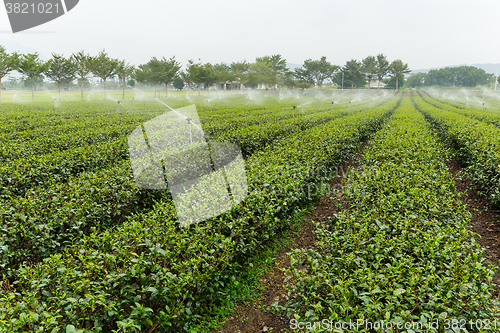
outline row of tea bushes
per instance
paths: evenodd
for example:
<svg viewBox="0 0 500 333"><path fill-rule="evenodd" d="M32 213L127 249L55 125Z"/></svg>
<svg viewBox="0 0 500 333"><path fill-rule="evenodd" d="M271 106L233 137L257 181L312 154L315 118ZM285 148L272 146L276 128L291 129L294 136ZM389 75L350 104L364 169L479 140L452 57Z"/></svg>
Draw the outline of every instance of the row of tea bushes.
<svg viewBox="0 0 500 333"><path fill-rule="evenodd" d="M121 224L129 215L151 207L153 200L170 200L169 193L162 191L150 191L137 189L131 172L129 161L124 160L112 166L95 171L83 172L64 181L51 183L46 186L40 186L28 189L24 196L15 196L7 200L0 201L0 264L6 272L24 262L37 262L69 246L79 246L82 236ZM289 126L284 125L280 128L263 125L250 127L232 134L231 139L241 144L241 149L250 154L269 143L285 140L288 136L344 115L344 113L330 111L317 121L282 121ZM195 155L188 158L188 152L184 150L183 157L179 160L181 168L185 168L188 162L193 163L196 159ZM278 135L271 133L272 129L278 131ZM175 170L166 170L168 175ZM176 163L167 163L172 167ZM215 164L221 164L214 159ZM169 178L170 182L175 173ZM190 171L196 170L190 167Z"/></svg>
<svg viewBox="0 0 500 333"><path fill-rule="evenodd" d="M316 224L318 240L313 249L297 249L291 255L291 267L287 273L290 299L284 308L293 318L295 324L309 322L347 323L352 322L360 325L354 328L361 332L373 332L373 323L378 323L379 330L386 332L458 332L458 325L463 325L471 332L488 321L493 322L499 306L493 299L494 286L492 280L494 273L491 266L484 263L483 251L475 241L470 228L470 216L455 190L454 181L443 160L444 149L429 127L424 117L414 107L409 97L404 100L383 129L375 134L372 142L362 154L362 166L348 174L346 181L346 190L342 197L351 208ZM314 332L332 332L328 329L318 329ZM428 326L439 321L439 327Z"/></svg>
<svg viewBox="0 0 500 333"><path fill-rule="evenodd" d="M467 165L467 174L474 182L476 186L489 200L492 205L496 206L500 206L500 142L498 138L500 137L500 129L493 125L453 112L438 108L426 102L419 97L414 97L414 102L416 106L436 128L447 145L452 148L457 158Z"/></svg>
<svg viewBox="0 0 500 333"><path fill-rule="evenodd" d="M395 99L384 106L333 120L325 124L292 135L272 147L255 153L247 159L246 164L250 193L240 205L217 217L182 229L175 221L172 202L159 202L151 212L136 215L118 227L83 238L80 246L51 256L38 264L21 268L15 272L14 279L0 291L0 329L7 331L28 330L38 332L65 329L68 324L89 332L102 332L121 328L125 331L159 330L165 332L180 332L195 324L206 307L210 306L199 301L208 294L219 297L219 281L225 270L246 257L255 255L267 241L290 226L287 217L296 212L300 205L310 199L300 188L316 180L314 171L319 168L338 165L358 146L359 142L380 127L399 102Z"/></svg>
<svg viewBox="0 0 500 333"><path fill-rule="evenodd" d="M67 144L73 145L72 149L64 150L58 149L57 137L45 140L28 143L32 150L36 150L41 153L55 149L53 153L38 155L33 152L25 152L28 156L21 158L12 152L12 145L7 143L4 147L7 156L11 155L13 159L0 165L0 198L22 195L31 188L39 186L47 186L51 183L65 181L71 177L83 172L96 170L109 167L118 161L128 158L128 144L126 135L141 123L134 122L141 119L135 119L129 124L123 124L117 127L106 127L101 135L99 130L88 129L89 135L67 135L68 141L63 140L66 135L60 135L60 146ZM228 130L217 132L207 131L210 140L225 140L239 144L243 152L248 155L282 136L308 128L348 113L345 109L341 111L335 111L318 113L305 117L274 122L263 122L258 115L248 115L247 119L253 117L259 125L241 128L242 124L235 125L236 130ZM366 107L373 107L386 101L369 103ZM17 155L23 154L24 149L20 148ZM2 157L2 151L0 147L0 160Z"/></svg>
<svg viewBox="0 0 500 333"><path fill-rule="evenodd" d="M420 94L423 100L428 103L437 108L458 113L459 114L475 119L500 127L500 112L497 111L487 110L472 107L462 108L452 105L447 101L442 101L436 98L431 98L422 94Z"/></svg>

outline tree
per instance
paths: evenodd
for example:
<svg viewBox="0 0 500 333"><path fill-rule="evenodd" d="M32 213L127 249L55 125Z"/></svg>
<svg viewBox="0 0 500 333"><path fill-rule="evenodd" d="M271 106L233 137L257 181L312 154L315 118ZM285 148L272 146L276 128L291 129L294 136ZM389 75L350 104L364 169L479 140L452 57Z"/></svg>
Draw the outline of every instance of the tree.
<svg viewBox="0 0 500 333"><path fill-rule="evenodd" d="M406 80L406 85L410 87L422 87L427 79L426 78L427 75L424 73L417 73L408 77L407 82Z"/></svg>
<svg viewBox="0 0 500 333"><path fill-rule="evenodd" d="M174 79L178 76L181 67L180 63L175 60L175 56L167 60L164 56L159 62L160 67L159 78L159 82L165 84L166 88L166 97L168 97L168 84L172 83Z"/></svg>
<svg viewBox="0 0 500 333"><path fill-rule="evenodd" d="M173 85L175 89L181 90L183 89L185 85L183 80L179 78L177 78L173 81Z"/></svg>
<svg viewBox="0 0 500 333"><path fill-rule="evenodd" d="M296 81L294 79L294 72L287 70L287 71L281 78L281 79L283 82L283 86L288 89L288 88L292 88L296 85Z"/></svg>
<svg viewBox="0 0 500 333"><path fill-rule="evenodd" d="M391 77L383 80L383 81L386 85L387 88L396 89L396 86L397 82L396 77ZM400 89L404 87L405 85L405 81L404 79L405 77L402 73L399 77L399 84L398 89Z"/></svg>
<svg viewBox="0 0 500 333"><path fill-rule="evenodd" d="M147 74L147 81L151 83L155 86L155 93L154 98L158 97L157 96L158 84L159 86L162 82L162 68L163 66L160 60L155 57L152 57L149 62L145 65L148 69L144 72Z"/></svg>
<svg viewBox="0 0 500 333"><path fill-rule="evenodd" d="M206 89L207 90L207 94L209 94L209 87L217 82L217 79L214 74L213 67L210 63L205 63L197 68L197 70L195 73L195 82L202 83ZM201 84L199 84L200 88ZM199 89L199 93L200 95L200 91Z"/></svg>
<svg viewBox="0 0 500 333"><path fill-rule="evenodd" d="M47 66L45 62L40 59L38 53L31 54L24 54L20 57L17 70L24 75L26 81L30 82L32 94L32 100L34 103L34 91L35 79L42 77L43 79L43 74L46 70Z"/></svg>
<svg viewBox="0 0 500 333"><path fill-rule="evenodd" d="M44 82L44 76L42 75L37 75L31 78L25 77L22 79L22 83L24 87L31 88L35 91L37 90L37 86L42 86Z"/></svg>
<svg viewBox="0 0 500 333"><path fill-rule="evenodd" d="M315 83L315 79L310 71L307 70L303 68L295 68L294 76L301 87L305 88L306 87L312 87Z"/></svg>
<svg viewBox="0 0 500 333"><path fill-rule="evenodd" d="M343 75L344 73L344 78L351 81L351 89L354 89L355 83L356 81L360 80L364 81L363 86L366 81L364 79L364 75L362 71L362 64L353 58L352 60L346 62L346 63L342 69Z"/></svg>
<svg viewBox="0 0 500 333"><path fill-rule="evenodd" d="M192 59L188 60L188 64L186 69L185 72L183 72L181 76L184 80L184 81L188 83L188 88L192 84L196 84L196 88L200 91L198 95L200 95L201 85L200 87L201 83L198 79L199 73L198 75L199 67L202 65L198 63L194 63Z"/></svg>
<svg viewBox="0 0 500 333"><path fill-rule="evenodd" d="M224 86L223 90L226 90L226 83L235 79L235 75L231 71L231 70L230 66L224 63L218 63L220 64L215 64L212 66L213 74L219 87L223 84Z"/></svg>
<svg viewBox="0 0 500 333"><path fill-rule="evenodd" d="M272 70L267 72L267 83L271 85L277 85L281 81L282 83L286 82L287 76L290 77L291 71L287 67L286 59L282 58L281 54L275 54L275 55L260 57L256 57L256 63L263 63L267 65L264 67L268 67Z"/></svg>
<svg viewBox="0 0 500 333"><path fill-rule="evenodd" d="M188 65L185 71L182 71L180 74L181 79L185 82L188 88L188 95L190 94L190 90L193 83L192 74L190 71L193 64L194 64L193 60L188 60Z"/></svg>
<svg viewBox="0 0 500 333"><path fill-rule="evenodd" d="M443 86L455 86L474 87L478 85L485 85L489 82L494 82L494 77L492 74L488 74L482 69L471 66L461 66L457 67L448 67L436 70L432 70L426 75L425 82L426 86L436 85Z"/></svg>
<svg viewBox="0 0 500 333"><path fill-rule="evenodd" d="M262 62L269 63L271 68L276 71L277 75L285 75L289 70L286 65L286 59L282 58L281 54L278 54L274 55L255 58L257 62Z"/></svg>
<svg viewBox="0 0 500 333"><path fill-rule="evenodd" d="M375 76L378 72L377 65L377 61L375 57L373 56L369 56L362 60L362 71L365 75L368 82L368 87L370 90L371 82Z"/></svg>
<svg viewBox="0 0 500 333"><path fill-rule="evenodd" d="M58 95L59 103L61 100L61 84L67 83L71 83L76 77L76 65L69 59L67 59L60 55L52 54L52 58L47 63L47 68L45 74L46 76L57 84L58 88Z"/></svg>
<svg viewBox="0 0 500 333"><path fill-rule="evenodd" d="M232 73L234 74L235 80L239 83L240 87L240 90L242 90L245 83L246 85L248 78L248 73L250 66L250 64L245 60L242 62L234 62L230 65Z"/></svg>
<svg viewBox="0 0 500 333"><path fill-rule="evenodd" d="M135 66L131 65L127 63L123 60L118 62L116 70L116 73L123 83L123 90L122 99L125 99L125 90L127 85L128 79L132 77L134 74L135 70Z"/></svg>
<svg viewBox="0 0 500 333"><path fill-rule="evenodd" d="M257 61L251 64L249 68L248 77L248 83L255 85L261 84L265 86L267 90L270 86L275 86L278 82L278 78L277 73L272 67L271 63L267 61Z"/></svg>
<svg viewBox="0 0 500 333"><path fill-rule="evenodd" d="M115 59L109 57L105 50L102 50L96 57L92 57L90 61L90 67L92 72L95 76L100 78L103 82L104 94L102 99L106 100L106 81L110 78L115 77L119 61Z"/></svg>
<svg viewBox="0 0 500 333"><path fill-rule="evenodd" d="M396 90L400 89L399 88L398 85L400 76L411 72L411 71L408 66L408 64L404 64L401 60L394 60L389 67L388 70L396 79Z"/></svg>
<svg viewBox="0 0 500 333"><path fill-rule="evenodd" d="M84 99L84 86L87 81L88 83L88 78L92 75L91 65L91 61L92 57L89 55L84 53L84 50L79 52L71 56L71 60L75 66L75 73L78 78L79 83L81 88L81 96L82 102Z"/></svg>
<svg viewBox="0 0 500 333"><path fill-rule="evenodd" d="M295 71L296 76L299 80L308 81L314 78L314 82L319 86L317 87L322 88L324 80L328 79L333 77L335 72L339 70L339 66L333 65L327 61L325 56L321 56L320 60L313 60L309 59L305 60L301 68L296 68Z"/></svg>
<svg viewBox="0 0 500 333"><path fill-rule="evenodd" d="M195 63L191 60L189 60L187 69L183 76L185 78L191 82L196 84L198 91L198 97L201 93L201 87L203 83L208 90L210 85L216 82L215 76L213 75L212 66L210 63L203 64L199 63Z"/></svg>
<svg viewBox="0 0 500 333"><path fill-rule="evenodd" d="M1 45L0 46L0 102L2 101L1 100L2 79L12 71L16 69L18 65L18 63L19 57L17 53L9 54L7 53L5 48Z"/></svg>
<svg viewBox="0 0 500 333"><path fill-rule="evenodd" d="M145 64L143 64L138 66L133 75L133 78L142 85L149 83L150 71L149 67Z"/></svg>
<svg viewBox="0 0 500 333"><path fill-rule="evenodd" d="M378 81L378 90L380 87L380 83L385 76L387 75L389 66L389 61L388 61L386 56L382 54L378 54L380 55L377 55L376 60L377 74L376 74Z"/></svg>

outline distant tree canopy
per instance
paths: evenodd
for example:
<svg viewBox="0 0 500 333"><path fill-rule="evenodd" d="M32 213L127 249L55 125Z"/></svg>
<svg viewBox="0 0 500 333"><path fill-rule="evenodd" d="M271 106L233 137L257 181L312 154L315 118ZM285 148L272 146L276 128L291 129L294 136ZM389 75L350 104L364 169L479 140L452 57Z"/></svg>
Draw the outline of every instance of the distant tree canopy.
<svg viewBox="0 0 500 333"><path fill-rule="evenodd" d="M384 79L383 81L386 85L386 87L392 89L396 89L396 86L398 86L397 90L398 89L402 89L406 84L405 80L403 79L405 78L404 74L400 74L398 79L394 76Z"/></svg>
<svg viewBox="0 0 500 333"><path fill-rule="evenodd" d="M448 67L441 69L429 71L427 74L423 73L414 74L408 78L407 85L411 87L426 86L447 86L474 87L480 85L484 85L495 82L495 76L492 74L488 74L482 69L471 66L461 66L459 67Z"/></svg>
<svg viewBox="0 0 500 333"><path fill-rule="evenodd" d="M2 78L4 77L12 71L16 69L18 65L18 63L19 57L17 53L9 54L7 53L5 48L1 44L0 46L0 102L1 100L1 92L2 84L1 86Z"/></svg>
<svg viewBox="0 0 500 333"><path fill-rule="evenodd" d="M350 59L352 60L347 61L345 65L339 70L333 78L333 83L337 84L339 87L343 87L345 89L350 88L352 89L365 87L366 83L367 83L365 74L363 73L362 64L361 62L354 59Z"/></svg>
<svg viewBox="0 0 500 333"><path fill-rule="evenodd" d="M183 89L185 85L183 80L179 78L177 78L173 81L173 85L175 89L181 90Z"/></svg>
<svg viewBox="0 0 500 333"><path fill-rule="evenodd" d="M426 75L425 73L417 73L408 77L406 84L409 87L420 87L424 86Z"/></svg>
<svg viewBox="0 0 500 333"><path fill-rule="evenodd" d="M43 78L47 78L58 86L59 92L62 86L69 90L76 82L81 91L81 99L84 100L84 90L92 85L90 78L99 78L103 88L103 99L106 99L107 84L114 87L122 86L122 98L125 99L125 92L130 87L149 85L155 87L155 99L158 95L158 88L163 87L167 98L169 87L173 85L175 89L197 89L199 94L202 89L206 90L215 85L217 90L256 88L264 89L297 88L323 87L324 83L353 88L363 88L375 81L380 81L390 73L396 79L408 71L408 65L399 60L390 63L385 55L369 56L361 60L351 59L343 67L330 63L324 55L318 59L306 59L302 66L293 71L288 68L286 59L279 54L257 57L254 62L241 61L229 63L202 63L200 58L196 64L192 59L183 67L174 57L168 59L153 57L146 63L135 66L122 59L112 58L104 49L95 56L86 53L82 50L67 57L55 53L48 62L41 61L38 54L7 53L5 48L0 44L0 91L3 77L16 70L23 75L22 81L34 90L37 85L44 84ZM485 73L473 72L469 70L455 74L444 74L432 71L424 77L410 78L414 85L437 81L450 82L449 77L458 77L454 82L458 85L468 85L483 84L485 80ZM486 75L486 81L494 82L494 78ZM31 97L34 101L34 92ZM115 81L118 76L119 82Z"/></svg>
<svg viewBox="0 0 500 333"><path fill-rule="evenodd" d="M313 60L309 59L304 61L304 63L301 68L295 69L295 76L300 80L304 82L314 82L320 89L323 85L323 82L328 79L332 79L335 73L339 70L339 66L333 65L327 61L325 56L323 56L318 60Z"/></svg>

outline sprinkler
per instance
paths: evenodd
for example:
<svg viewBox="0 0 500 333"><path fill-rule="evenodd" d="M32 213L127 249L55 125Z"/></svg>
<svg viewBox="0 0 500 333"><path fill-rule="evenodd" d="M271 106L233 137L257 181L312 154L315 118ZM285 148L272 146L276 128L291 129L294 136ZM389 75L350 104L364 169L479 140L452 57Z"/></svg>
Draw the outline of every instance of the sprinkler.
<svg viewBox="0 0 500 333"><path fill-rule="evenodd" d="M186 118L187 122L188 122L190 137L190 141L191 145L193 143L192 136L191 121L192 119L190 118Z"/></svg>
<svg viewBox="0 0 500 333"><path fill-rule="evenodd" d="M334 102L331 102L331 112L333 109Z"/></svg>
<svg viewBox="0 0 500 333"><path fill-rule="evenodd" d="M351 107L351 101L349 101L349 110Z"/></svg>
<svg viewBox="0 0 500 333"><path fill-rule="evenodd" d="M293 117L294 119L295 110L297 107L298 106L293 106Z"/></svg>
<svg viewBox="0 0 500 333"><path fill-rule="evenodd" d="M117 101L118 106L118 110L116 111L120 111L120 101Z"/></svg>

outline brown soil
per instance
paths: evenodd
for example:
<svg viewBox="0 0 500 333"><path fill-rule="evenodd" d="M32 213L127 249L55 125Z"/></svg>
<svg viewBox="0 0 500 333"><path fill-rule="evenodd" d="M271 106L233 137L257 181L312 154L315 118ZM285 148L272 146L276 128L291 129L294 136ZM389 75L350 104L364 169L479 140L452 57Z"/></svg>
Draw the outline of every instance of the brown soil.
<svg viewBox="0 0 500 333"><path fill-rule="evenodd" d="M493 210L485 197L478 194L472 182L466 179L466 173L465 166L459 161L455 160L451 160L447 163L450 172L455 177L455 185L458 191L465 193L461 201L466 204L467 208L472 215L472 231L477 234L476 240L485 250L486 263L498 265L500 258L500 222L500 215L498 210ZM493 283L500 287L500 275L496 274L493 279ZM495 297L500 299L500 288L496 287Z"/></svg>
<svg viewBox="0 0 500 333"><path fill-rule="evenodd" d="M240 304L236 311L228 320L222 328L220 333L243 333L274 332L289 332L289 319L285 316L280 316L265 310L277 301L281 305L285 305L288 299L288 294L283 285L286 277L282 270L290 267L290 257L288 253L295 249L312 249L317 239L314 233L314 222L320 222L340 211L348 208L347 204L341 200L338 192L333 192L322 198L315 206L310 213L305 216L302 225L293 238L293 242L290 246L279 251L276 256L276 265L261 278L262 287L261 298L246 304ZM352 156L342 167L338 169L337 177L331 182L331 189L339 188L343 183L343 178L350 169L359 167L358 161L366 144L362 144L360 152Z"/></svg>

